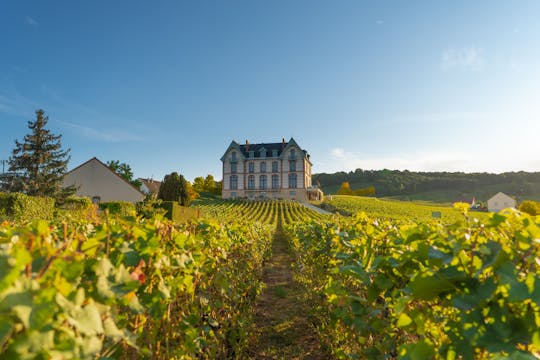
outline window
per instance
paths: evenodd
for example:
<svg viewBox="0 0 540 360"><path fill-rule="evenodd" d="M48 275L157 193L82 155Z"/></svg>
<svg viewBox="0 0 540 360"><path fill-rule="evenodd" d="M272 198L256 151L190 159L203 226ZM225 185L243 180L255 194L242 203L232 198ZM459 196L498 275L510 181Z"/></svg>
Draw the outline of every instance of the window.
<svg viewBox="0 0 540 360"><path fill-rule="evenodd" d="M238 186L238 179L236 175L232 175L230 178L230 189L233 190L237 190Z"/></svg>
<svg viewBox="0 0 540 360"><path fill-rule="evenodd" d="M231 197L232 199L236 199L237 195L237 193L235 192L231 192Z"/></svg>
<svg viewBox="0 0 540 360"><path fill-rule="evenodd" d="M249 158L254 158L254 151L250 151L248 152L249 154Z"/></svg>
<svg viewBox="0 0 540 360"><path fill-rule="evenodd" d="M255 189L255 177L254 175L250 175L248 178L248 189L252 190Z"/></svg>
<svg viewBox="0 0 540 360"><path fill-rule="evenodd" d="M266 149L262 148L261 150L260 148L260 157L262 158L266 157Z"/></svg>
<svg viewBox="0 0 540 360"><path fill-rule="evenodd" d="M254 163L252 162L251 161L248 165L248 169L249 173L254 173Z"/></svg>
<svg viewBox="0 0 540 360"><path fill-rule="evenodd" d="M277 157L278 155L278 154L277 150L272 150L272 157Z"/></svg>
<svg viewBox="0 0 540 360"><path fill-rule="evenodd" d="M273 161L272 164L272 172L278 172L278 163L277 161Z"/></svg>
<svg viewBox="0 0 540 360"><path fill-rule="evenodd" d="M278 189L279 187L279 179L278 175L274 174L273 176L272 174L272 189Z"/></svg>
<svg viewBox="0 0 540 360"><path fill-rule="evenodd" d="M237 173L237 163L231 163L231 173Z"/></svg>
<svg viewBox="0 0 540 360"><path fill-rule="evenodd" d="M289 188L296 188L297 186L297 175L295 174L289 174Z"/></svg>
<svg viewBox="0 0 540 360"><path fill-rule="evenodd" d="M93 196L92 199L92 203L95 204L99 204L101 200L101 197L99 196Z"/></svg>
<svg viewBox="0 0 540 360"><path fill-rule="evenodd" d="M266 171L266 162L261 162L260 165L260 171L261 173L265 173Z"/></svg>
<svg viewBox="0 0 540 360"><path fill-rule="evenodd" d="M234 150L231 154L231 161L236 161L237 159L236 151L235 153Z"/></svg>
<svg viewBox="0 0 540 360"><path fill-rule="evenodd" d="M290 152L290 156L293 157L295 156L295 149L291 149Z"/></svg>
<svg viewBox="0 0 540 360"><path fill-rule="evenodd" d="M289 160L289 171L296 171L296 162L295 160L291 160L290 162Z"/></svg>
<svg viewBox="0 0 540 360"><path fill-rule="evenodd" d="M261 175L259 179L260 181L260 189L266 189L267 185L267 176L265 175Z"/></svg>

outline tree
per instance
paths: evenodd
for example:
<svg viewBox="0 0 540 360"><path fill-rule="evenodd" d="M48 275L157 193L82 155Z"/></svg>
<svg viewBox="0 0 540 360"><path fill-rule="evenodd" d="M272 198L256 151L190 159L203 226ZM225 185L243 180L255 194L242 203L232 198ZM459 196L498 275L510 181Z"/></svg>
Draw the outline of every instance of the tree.
<svg viewBox="0 0 540 360"><path fill-rule="evenodd" d="M188 184L184 177L176 172L171 173L165 176L159 190L158 195L158 199L166 201L178 201L181 205L185 206L189 206L190 200Z"/></svg>
<svg viewBox="0 0 540 360"><path fill-rule="evenodd" d="M196 177L193 182L193 189L198 193L204 192L205 181L203 177Z"/></svg>
<svg viewBox="0 0 540 360"><path fill-rule="evenodd" d="M352 195L353 193L353 191L351 190L349 182L345 181L346 182L343 182L340 188L337 192L338 195Z"/></svg>
<svg viewBox="0 0 540 360"><path fill-rule="evenodd" d="M216 188L216 182L213 176L214 175L208 174L204 181L204 188L206 192L215 192Z"/></svg>
<svg viewBox="0 0 540 360"><path fill-rule="evenodd" d="M9 172L2 180L2 189L11 192L21 192L33 196L49 196L61 201L76 191L75 186L63 187L63 177L66 172L68 163L70 159L69 153L71 149L61 150L61 135L53 135L46 127L48 120L44 110L38 109L36 113L36 121L28 121L28 127L32 133L25 135L23 142L15 141L15 147L9 160Z"/></svg>
<svg viewBox="0 0 540 360"><path fill-rule="evenodd" d="M138 188L140 188L142 184L138 179L133 179L134 174L129 164L124 163L120 163L120 161L118 160L111 160L107 162L107 166L108 166L115 172L133 185Z"/></svg>

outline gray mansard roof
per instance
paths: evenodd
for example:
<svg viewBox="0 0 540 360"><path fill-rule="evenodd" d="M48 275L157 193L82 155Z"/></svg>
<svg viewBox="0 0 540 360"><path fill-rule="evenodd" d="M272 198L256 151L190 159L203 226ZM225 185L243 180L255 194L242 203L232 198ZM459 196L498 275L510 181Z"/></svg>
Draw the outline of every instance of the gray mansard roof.
<svg viewBox="0 0 540 360"><path fill-rule="evenodd" d="M253 151L253 158L261 158L261 150L265 149L266 153L266 157L271 157L275 156L280 157L285 149L289 147L294 146L301 150L305 157L310 158L306 150L302 150L292 137L288 142L283 141L274 143L266 143L250 144L248 143L241 145L234 141L230 144L225 154L230 150L234 149L240 152L244 158L249 158L249 154ZM224 162L224 156L220 159ZM276 155L272 155L275 151Z"/></svg>

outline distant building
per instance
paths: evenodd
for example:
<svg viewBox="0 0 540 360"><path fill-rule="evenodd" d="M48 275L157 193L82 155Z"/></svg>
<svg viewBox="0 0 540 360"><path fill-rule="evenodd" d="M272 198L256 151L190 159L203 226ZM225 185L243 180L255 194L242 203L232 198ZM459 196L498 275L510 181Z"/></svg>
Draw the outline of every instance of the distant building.
<svg viewBox="0 0 540 360"><path fill-rule="evenodd" d="M517 205L517 201L513 198L501 192L499 192L487 201L488 212L497 212L503 209L508 208L515 208Z"/></svg>
<svg viewBox="0 0 540 360"><path fill-rule="evenodd" d="M223 166L222 197L226 199L242 198L255 199L290 199L302 201L322 199L322 191L311 183L311 169L312 165L309 154L298 145L292 137L287 143L283 138L282 142L251 144L247 141L243 146L233 140L221 159Z"/></svg>
<svg viewBox="0 0 540 360"><path fill-rule="evenodd" d="M105 164L95 157L70 171L64 177L63 183L65 187L72 185L79 187L75 195L83 197L89 197L95 203L115 201L124 201L133 203L142 201L145 195L129 182L115 172Z"/></svg>
<svg viewBox="0 0 540 360"><path fill-rule="evenodd" d="M157 195L159 191L161 184L161 182L156 180L150 179L139 178L138 180L141 182L141 191L147 195L152 194L153 194Z"/></svg>

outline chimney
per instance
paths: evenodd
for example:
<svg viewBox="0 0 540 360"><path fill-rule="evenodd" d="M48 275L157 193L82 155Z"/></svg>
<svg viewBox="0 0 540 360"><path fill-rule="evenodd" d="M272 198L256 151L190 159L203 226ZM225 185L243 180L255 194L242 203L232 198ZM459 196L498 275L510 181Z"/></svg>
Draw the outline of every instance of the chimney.
<svg viewBox="0 0 540 360"><path fill-rule="evenodd" d="M282 138L282 149L285 147L286 143L284 138Z"/></svg>
<svg viewBox="0 0 540 360"><path fill-rule="evenodd" d="M246 146L245 144L246 150L247 151L249 151L250 144L248 140L246 140Z"/></svg>

